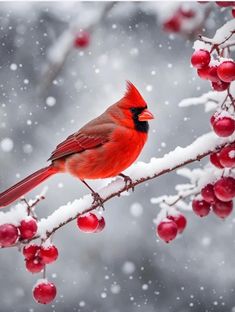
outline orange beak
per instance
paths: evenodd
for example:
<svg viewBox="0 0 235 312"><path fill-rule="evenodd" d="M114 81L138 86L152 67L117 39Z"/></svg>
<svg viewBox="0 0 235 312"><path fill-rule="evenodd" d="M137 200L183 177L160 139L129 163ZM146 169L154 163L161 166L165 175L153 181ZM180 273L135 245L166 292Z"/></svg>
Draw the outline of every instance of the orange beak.
<svg viewBox="0 0 235 312"><path fill-rule="evenodd" d="M152 113L147 109L145 109L142 113L138 115L138 120L141 121L145 121L149 120L154 119L154 117Z"/></svg>

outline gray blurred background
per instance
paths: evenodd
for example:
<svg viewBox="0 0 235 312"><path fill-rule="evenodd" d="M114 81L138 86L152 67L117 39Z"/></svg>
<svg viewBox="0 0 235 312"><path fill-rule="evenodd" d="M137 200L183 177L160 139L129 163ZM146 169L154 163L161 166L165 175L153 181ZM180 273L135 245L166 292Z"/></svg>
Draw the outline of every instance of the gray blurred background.
<svg viewBox="0 0 235 312"><path fill-rule="evenodd" d="M56 43L59 36L64 32L77 14L84 15L93 10L99 10L104 2L79 4L70 2L42 3L8 3L0 2L0 159L1 163L0 178L0 190L4 189L24 176L45 165L50 153L59 142L122 97L125 90L125 80L130 80L139 88L156 118L151 124L149 140L139 159L147 162L151 157L160 157L178 145L185 145L191 142L199 135L209 131L209 115L205 114L202 107L179 109L178 104L181 99L199 95L209 89L209 85L197 78L195 72L190 66L190 56L192 52L192 42L183 36L163 32L158 12L163 6L162 2L148 3L118 3L94 28L91 35L91 43L86 50L72 49L61 70L52 83L42 90L44 68L47 63L48 49ZM159 208L155 205L150 204L150 198L165 194L174 194L175 184L187 181L172 173L138 187L130 196L113 199L105 205L106 228L101 234L87 235L79 232L74 221L57 232L54 239L60 253L58 261L47 268L48 279L57 285L58 296L51 306L41 306L34 303L31 293L32 287L39 276L26 272L22 255L14 249L0 251L0 312L69 311L104 312L184 312L235 311L235 259L234 220L232 216L223 222L212 215L202 220L188 212L188 226L183 236L168 245L157 239L153 222ZM58 207L87 193L83 185L70 176L59 175L44 183L50 187L45 199L37 208L38 216L47 216ZM206 34L210 36L230 16L230 12L220 10L215 4L207 24ZM96 181L91 184L98 189L108 181ZM27 197L32 199L43 187L39 187ZM194 3L194 10L201 10L201 4ZM170 2L167 9L171 15L172 6Z"/></svg>

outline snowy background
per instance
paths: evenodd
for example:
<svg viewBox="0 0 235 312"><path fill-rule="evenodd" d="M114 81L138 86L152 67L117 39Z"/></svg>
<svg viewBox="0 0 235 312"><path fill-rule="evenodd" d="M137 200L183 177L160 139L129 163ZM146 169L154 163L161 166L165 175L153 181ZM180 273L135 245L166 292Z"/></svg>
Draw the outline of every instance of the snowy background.
<svg viewBox="0 0 235 312"><path fill-rule="evenodd" d="M209 116L204 113L201 107L178 108L178 103L184 98L199 95L209 89L209 84L200 80L189 65L192 52L192 42L179 35L170 35L162 31L161 22L164 14L169 14L177 3L119 3L93 29L90 46L86 50L72 49L61 71L52 83L42 90L44 83L43 71L47 62L48 49L57 43L57 39L68 27L78 14L89 18L93 11L99 10L105 3L62 3L0 3L0 159L1 163L0 186L2 190L26 175L45 165L50 153L59 142L122 97L125 89L125 80L130 80L139 88L156 118L151 124L149 140L139 159L147 161L152 156L161 156L178 145L187 145L200 135L209 130ZM234 290L235 276L234 254L235 250L233 215L224 222L212 215L202 220L188 212L188 227L183 236L168 245L157 239L153 222L158 210L158 206L150 204L150 198L173 193L175 184L184 180L172 173L137 188L134 194L107 202L105 211L106 227L102 234L88 235L79 232L74 221L58 232L53 239L61 254L58 261L48 267L48 278L56 283L58 292L57 298L51 306L41 306L34 303L30 291L38 276L26 272L22 255L14 249L2 250L0 260L0 312L67 311L106 312L166 312L206 311L235 312ZM60 206L87 193L83 185L70 176L57 175L45 184L49 186L46 200L39 205L37 211L40 216L46 216ZM215 6L208 22L206 34L210 37L215 31L230 15ZM91 183L96 188L104 186L105 180ZM29 195L33 197L43 188L40 187ZM201 10L200 4L194 3L195 10Z"/></svg>

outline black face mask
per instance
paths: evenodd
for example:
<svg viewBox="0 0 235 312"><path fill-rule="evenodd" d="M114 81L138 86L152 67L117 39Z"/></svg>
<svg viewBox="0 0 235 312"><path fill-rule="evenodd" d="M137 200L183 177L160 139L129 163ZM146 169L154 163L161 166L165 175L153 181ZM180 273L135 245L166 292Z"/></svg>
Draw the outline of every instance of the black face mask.
<svg viewBox="0 0 235 312"><path fill-rule="evenodd" d="M149 125L147 121L139 121L138 117L140 113L142 113L146 108L147 107L142 108L134 107L132 108L130 108L130 110L132 114L132 118L134 122L135 128L138 131L147 133L149 129Z"/></svg>

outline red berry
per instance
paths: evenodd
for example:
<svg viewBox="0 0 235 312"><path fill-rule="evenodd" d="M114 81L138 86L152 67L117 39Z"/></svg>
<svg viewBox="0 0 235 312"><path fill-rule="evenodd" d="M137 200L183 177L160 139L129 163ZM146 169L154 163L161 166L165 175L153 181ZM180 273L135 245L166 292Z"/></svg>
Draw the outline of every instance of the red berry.
<svg viewBox="0 0 235 312"><path fill-rule="evenodd" d="M96 215L92 213L89 213L83 216L79 216L77 219L77 224L80 230L87 233L91 233L96 232L97 229L99 225L99 221Z"/></svg>
<svg viewBox="0 0 235 312"><path fill-rule="evenodd" d="M222 63L218 66L218 68L217 72L220 79L225 82L229 83L235 80L235 63L232 61L226 61Z"/></svg>
<svg viewBox="0 0 235 312"><path fill-rule="evenodd" d="M98 226L95 232L95 233L99 233L100 232L104 229L105 225L105 220L102 216L101 219L98 220L99 222Z"/></svg>
<svg viewBox="0 0 235 312"><path fill-rule="evenodd" d="M179 15L177 14L168 19L163 23L163 26L164 30L168 32L172 32L176 33L180 31L181 29L181 19Z"/></svg>
<svg viewBox="0 0 235 312"><path fill-rule="evenodd" d="M233 1L216 1L216 4L221 7L225 7L234 6L235 4L235 2Z"/></svg>
<svg viewBox="0 0 235 312"><path fill-rule="evenodd" d="M52 302L56 296L57 291L55 286L54 284L49 282L46 280L38 284L33 288L33 296L36 302L40 303L41 304L48 304Z"/></svg>
<svg viewBox="0 0 235 312"><path fill-rule="evenodd" d="M216 115L212 115L210 119L210 122L213 127L213 125L217 117Z"/></svg>
<svg viewBox="0 0 235 312"><path fill-rule="evenodd" d="M55 261L58 257L58 249L53 245L51 245L47 247L41 246L39 253L39 257L40 257L42 262L45 264L49 264Z"/></svg>
<svg viewBox="0 0 235 312"><path fill-rule="evenodd" d="M18 228L11 224L3 224L1 225L0 226L0 245L1 247L5 247L13 245L16 242L18 238Z"/></svg>
<svg viewBox="0 0 235 312"><path fill-rule="evenodd" d="M159 237L167 243L168 243L176 237L178 229L176 224L174 221L167 219L165 220L160 222L158 226L157 227L157 233Z"/></svg>
<svg viewBox="0 0 235 312"><path fill-rule="evenodd" d="M227 90L230 84L231 83L229 83L222 81L215 81L217 82L212 82L212 88L216 91L221 92Z"/></svg>
<svg viewBox="0 0 235 312"><path fill-rule="evenodd" d="M233 134L233 133L235 129L235 120L229 117L220 117L222 118L217 118L212 125L213 129L218 136L223 137L227 137Z"/></svg>
<svg viewBox="0 0 235 312"><path fill-rule="evenodd" d="M225 147L221 150L219 155L220 163L225 167L231 168L235 167L235 144L231 144L231 145Z"/></svg>
<svg viewBox="0 0 235 312"><path fill-rule="evenodd" d="M184 18L189 18L189 19L194 17L196 14L194 10L192 9L187 9L180 7L178 13Z"/></svg>
<svg viewBox="0 0 235 312"><path fill-rule="evenodd" d="M192 207L195 214L201 217L207 216L209 214L210 210L210 204L204 200L194 199L192 202Z"/></svg>
<svg viewBox="0 0 235 312"><path fill-rule="evenodd" d="M216 201L212 206L214 212L217 216L221 218L225 218L229 216L231 213L233 209L233 202L232 200L227 202L219 201L221 200L216 200Z"/></svg>
<svg viewBox="0 0 235 312"><path fill-rule="evenodd" d="M210 53L208 51L204 50L201 49L194 52L191 58L191 62L194 68L200 69L208 66L210 62Z"/></svg>
<svg viewBox="0 0 235 312"><path fill-rule="evenodd" d="M215 166L218 168L222 169L223 168L224 168L222 164L221 165L219 157L220 153L212 153L214 154L210 154L210 162Z"/></svg>
<svg viewBox="0 0 235 312"><path fill-rule="evenodd" d="M216 182L214 186L214 191L216 196L219 200L227 202L233 199L234 196L235 198L235 179L231 177L223 177Z"/></svg>
<svg viewBox="0 0 235 312"><path fill-rule="evenodd" d="M19 228L21 238L24 239L30 239L34 237L37 231L37 223L35 219L30 217L29 217L26 219L21 221Z"/></svg>
<svg viewBox="0 0 235 312"><path fill-rule="evenodd" d="M80 31L77 35L74 41L74 46L78 48L85 48L89 45L90 41L90 34L88 32L84 31Z"/></svg>
<svg viewBox="0 0 235 312"><path fill-rule="evenodd" d="M26 269L30 272L33 273L37 273L41 272L44 268L45 265L44 264L41 260L41 258L36 256L36 257L28 259L25 260Z"/></svg>
<svg viewBox="0 0 235 312"><path fill-rule="evenodd" d="M235 18L235 8L233 8L231 12L233 17Z"/></svg>
<svg viewBox="0 0 235 312"><path fill-rule="evenodd" d="M207 184L206 186L202 188L201 193L202 198L207 202L210 203L210 204L215 202L216 198L215 194L214 193L214 188L212 184Z"/></svg>
<svg viewBox="0 0 235 312"><path fill-rule="evenodd" d="M175 222L177 226L178 233L180 233L181 234L184 230L187 224L187 220L184 215L183 215L179 213L180 214L175 215L171 215L167 216L167 218Z"/></svg>
<svg viewBox="0 0 235 312"><path fill-rule="evenodd" d="M23 250L23 254L26 259L30 259L34 258L37 252L39 251L40 247L38 245L32 244L30 245L24 246Z"/></svg>
<svg viewBox="0 0 235 312"><path fill-rule="evenodd" d="M217 82L220 81L220 80L217 74L217 66L210 66L212 67L208 67L202 68L197 70L197 74L198 72L199 77L205 80L209 80L213 82Z"/></svg>

